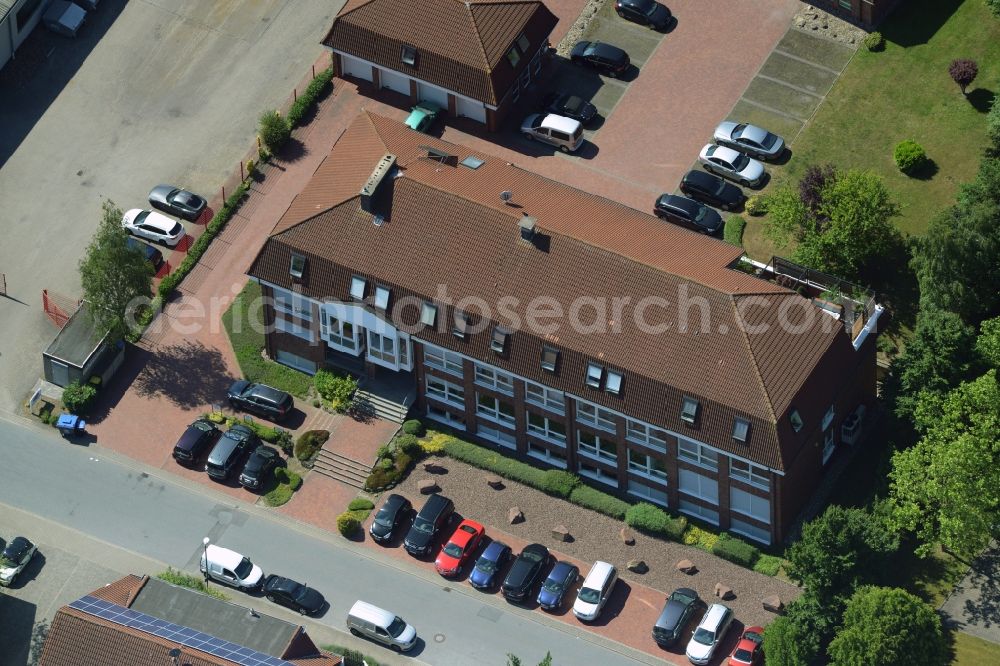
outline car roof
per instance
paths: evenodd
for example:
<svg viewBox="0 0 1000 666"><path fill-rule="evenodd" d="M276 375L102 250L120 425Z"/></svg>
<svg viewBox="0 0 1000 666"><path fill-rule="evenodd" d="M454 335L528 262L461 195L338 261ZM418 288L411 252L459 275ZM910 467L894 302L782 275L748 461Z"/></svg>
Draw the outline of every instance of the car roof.
<svg viewBox="0 0 1000 666"><path fill-rule="evenodd" d="M219 564L225 568L232 570L241 563L243 559L242 555L232 550L212 544L210 544L205 548L209 561Z"/></svg>
<svg viewBox="0 0 1000 666"><path fill-rule="evenodd" d="M690 198L679 195L668 194L660 197L660 201L661 205L668 205L680 209L684 211L694 218L703 206Z"/></svg>
<svg viewBox="0 0 1000 666"><path fill-rule="evenodd" d="M435 516L446 507L450 505L451 501L446 497L440 494L434 493L427 500L419 512L420 515L426 518L425 512Z"/></svg>
<svg viewBox="0 0 1000 666"><path fill-rule="evenodd" d="M702 170L696 169L692 169L686 173L682 180L689 183L697 183L708 186L717 186L720 181L725 182L720 177Z"/></svg>
<svg viewBox="0 0 1000 666"><path fill-rule="evenodd" d="M383 504L380 510L387 509L395 511L406 504L408 500L400 494L391 494Z"/></svg>
<svg viewBox="0 0 1000 666"><path fill-rule="evenodd" d="M3 552L13 556L18 556L20 555L32 546L32 543L25 537L17 536L8 543Z"/></svg>
<svg viewBox="0 0 1000 666"><path fill-rule="evenodd" d="M743 154L729 147L716 145L713 155L732 163Z"/></svg>
<svg viewBox="0 0 1000 666"><path fill-rule="evenodd" d="M349 611L349 615L365 620L381 626L387 626L393 622L396 616L392 613L367 602L359 600L354 603Z"/></svg>
<svg viewBox="0 0 1000 666"><path fill-rule="evenodd" d="M281 402L289 395L285 392L263 384L253 384L251 387L250 393L256 396L266 398L275 402Z"/></svg>
<svg viewBox="0 0 1000 666"><path fill-rule="evenodd" d="M625 51L618 47L602 42L592 42L590 50L593 54L612 59L618 59L626 55Z"/></svg>
<svg viewBox="0 0 1000 666"><path fill-rule="evenodd" d="M559 131L571 135L577 132L581 126L580 122L576 120L554 114L546 114L540 126Z"/></svg>
<svg viewBox="0 0 1000 666"><path fill-rule="evenodd" d="M725 614L730 611L726 605L716 603L711 605L703 618L699 624L700 627L705 627L711 629L717 628Z"/></svg>
<svg viewBox="0 0 1000 666"><path fill-rule="evenodd" d="M287 592L291 593L303 585L291 579L274 575L268 577L265 586L268 590L275 590Z"/></svg>
<svg viewBox="0 0 1000 666"><path fill-rule="evenodd" d="M602 584L610 575L615 568L609 563L601 561L595 562L585 579L583 585L588 586L598 584Z"/></svg>
<svg viewBox="0 0 1000 666"><path fill-rule="evenodd" d="M572 569L576 568L575 565L565 561L558 561L549 574L549 578L561 579L566 577Z"/></svg>
<svg viewBox="0 0 1000 666"><path fill-rule="evenodd" d="M155 211L150 211L142 223L153 226L165 232L171 231L177 223L175 220Z"/></svg>
<svg viewBox="0 0 1000 666"><path fill-rule="evenodd" d="M505 550L509 550L509 546L502 542L498 541L493 541L483 550L482 556L492 560L498 557Z"/></svg>

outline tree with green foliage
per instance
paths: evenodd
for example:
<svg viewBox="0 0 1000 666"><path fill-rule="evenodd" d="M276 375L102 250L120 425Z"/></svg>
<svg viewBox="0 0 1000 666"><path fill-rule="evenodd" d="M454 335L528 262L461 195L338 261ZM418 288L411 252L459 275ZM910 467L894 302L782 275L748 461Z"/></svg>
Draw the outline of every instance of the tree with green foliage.
<svg viewBox="0 0 1000 666"><path fill-rule="evenodd" d="M990 152L994 154L1000 153L1000 96L995 96L988 114L987 115L987 134L992 143ZM996 2L1000 5L1000 0L992 0Z"/></svg>
<svg viewBox="0 0 1000 666"><path fill-rule="evenodd" d="M978 66L976 62L970 59L956 59L949 65L949 74L953 80L960 88L963 95L967 93L967 88L974 80L978 74Z"/></svg>
<svg viewBox="0 0 1000 666"><path fill-rule="evenodd" d="M766 656L768 666L809 666L818 654L810 649L811 643L804 627L786 615L778 617L765 628L763 650Z"/></svg>
<svg viewBox="0 0 1000 666"><path fill-rule="evenodd" d="M1000 0L983 0L992 13L1000 19Z"/></svg>
<svg viewBox="0 0 1000 666"><path fill-rule="evenodd" d="M291 136L291 126L287 118L283 117L277 110L271 110L263 112L259 119L259 135L265 146L273 153L277 152Z"/></svg>
<svg viewBox="0 0 1000 666"><path fill-rule="evenodd" d="M898 528L913 531L922 542L916 553L925 557L938 542L957 554L968 556L978 553L994 538L1000 536L1000 444L995 433L1000 432L1000 389L997 384L996 370L990 370L980 378L962 384L943 397L927 393L922 394L915 411L917 426L923 437L912 447L895 453L892 460L890 495L893 522Z"/></svg>
<svg viewBox="0 0 1000 666"><path fill-rule="evenodd" d="M976 341L976 350L984 364L995 369L1000 369L1000 317L996 317L985 321L981 324L980 333Z"/></svg>
<svg viewBox="0 0 1000 666"><path fill-rule="evenodd" d="M941 626L941 620L933 608L914 595L899 588L863 587L856 592L847 604L842 627L830 644L828 652L834 666L894 666L900 664L915 666L938 666L947 663L947 647ZM768 652L768 664L771 665L771 656Z"/></svg>
<svg viewBox="0 0 1000 666"><path fill-rule="evenodd" d="M844 173L826 174L818 186L818 200L811 204L803 200L802 193L807 192L815 198L814 189L801 184L799 190L787 185L778 188L768 196L768 218L765 223L765 234L780 247L794 240L793 259L810 267L855 281L868 281L877 264L887 256L897 253L902 244L902 236L891 221L900 210L879 176L870 171L850 170Z"/></svg>
<svg viewBox="0 0 1000 666"><path fill-rule="evenodd" d="M507 656L507 666L521 666L522 662L518 656L508 653ZM552 666L553 662L553 659L550 652L547 652L545 657L539 662L538 666Z"/></svg>
<svg viewBox="0 0 1000 666"><path fill-rule="evenodd" d="M123 211L110 200L102 202L102 217L95 235L88 246L79 266L84 299L88 304L87 312L98 332L107 331L110 342L116 342L125 338L137 318L136 311L140 305L148 305L151 295L153 268L146 260L142 251L128 247L128 235L122 226Z"/></svg>
<svg viewBox="0 0 1000 666"><path fill-rule="evenodd" d="M975 331L955 313L930 307L919 312L914 334L907 344L903 352L892 361L890 374L883 383L883 394L888 405L899 419L911 422L921 392L945 393L967 379L976 362Z"/></svg>

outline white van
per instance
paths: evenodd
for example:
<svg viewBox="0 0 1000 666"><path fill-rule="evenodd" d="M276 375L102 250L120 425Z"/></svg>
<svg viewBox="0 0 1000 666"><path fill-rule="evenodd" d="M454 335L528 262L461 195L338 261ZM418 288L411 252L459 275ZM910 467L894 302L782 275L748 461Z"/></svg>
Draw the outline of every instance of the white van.
<svg viewBox="0 0 1000 666"><path fill-rule="evenodd" d="M260 567L252 563L249 559L234 551L214 545L208 545L203 551L200 562L200 570L206 577L242 590L251 590L259 588L263 581L263 573Z"/></svg>
<svg viewBox="0 0 1000 666"><path fill-rule="evenodd" d="M618 577L616 568L608 562L596 561L584 580L573 607L573 612L576 617L585 621L592 621L598 618L604 606L611 595Z"/></svg>
<svg viewBox="0 0 1000 666"><path fill-rule="evenodd" d="M360 600L355 602L349 611L346 623L351 633L357 636L364 636L381 643L396 651L408 651L414 647L417 637L415 629L401 618L390 612Z"/></svg>
<svg viewBox="0 0 1000 666"><path fill-rule="evenodd" d="M584 141L582 125L579 121L554 114L531 114L522 122L521 129L523 136L530 140L540 141L555 146L565 152L574 152L581 146Z"/></svg>

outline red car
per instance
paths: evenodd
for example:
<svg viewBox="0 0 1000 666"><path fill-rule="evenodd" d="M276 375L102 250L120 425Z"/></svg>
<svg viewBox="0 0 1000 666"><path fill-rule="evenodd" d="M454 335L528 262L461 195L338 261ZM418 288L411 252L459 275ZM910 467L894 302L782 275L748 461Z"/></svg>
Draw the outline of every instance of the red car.
<svg viewBox="0 0 1000 666"><path fill-rule="evenodd" d="M456 529L438 555L435 561L435 566L439 574L443 576L455 576L460 573L465 563L472 555L485 533L484 526L474 521L466 519Z"/></svg>
<svg viewBox="0 0 1000 666"><path fill-rule="evenodd" d="M754 626L745 629L734 651L730 657L728 662L729 666L758 666L764 663L762 646L764 629L759 626Z"/></svg>

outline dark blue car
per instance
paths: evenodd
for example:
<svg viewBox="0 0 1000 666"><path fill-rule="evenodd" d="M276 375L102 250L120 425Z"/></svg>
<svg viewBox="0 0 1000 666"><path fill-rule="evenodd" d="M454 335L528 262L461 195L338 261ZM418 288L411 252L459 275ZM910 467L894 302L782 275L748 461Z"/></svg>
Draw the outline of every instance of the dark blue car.
<svg viewBox="0 0 1000 666"><path fill-rule="evenodd" d="M537 598L537 602L542 609L550 611L556 610L561 607L565 594L573 585L579 577L579 567L565 562L557 562L543 583Z"/></svg>
<svg viewBox="0 0 1000 666"><path fill-rule="evenodd" d="M477 589L489 589L495 587L498 581L500 571L511 557L511 548L502 542L492 541L485 549L475 564L469 577L470 584Z"/></svg>

